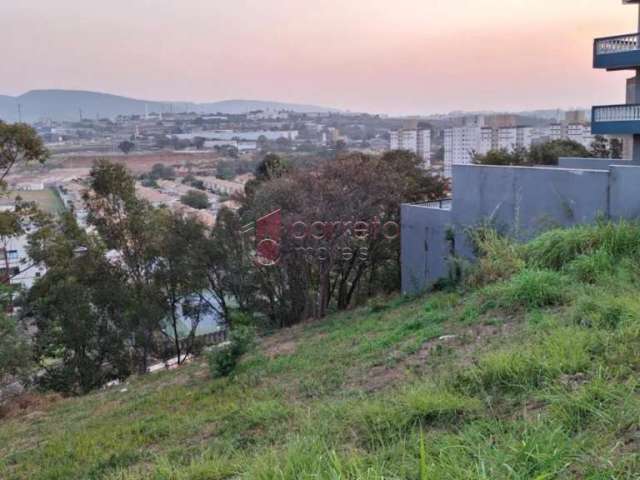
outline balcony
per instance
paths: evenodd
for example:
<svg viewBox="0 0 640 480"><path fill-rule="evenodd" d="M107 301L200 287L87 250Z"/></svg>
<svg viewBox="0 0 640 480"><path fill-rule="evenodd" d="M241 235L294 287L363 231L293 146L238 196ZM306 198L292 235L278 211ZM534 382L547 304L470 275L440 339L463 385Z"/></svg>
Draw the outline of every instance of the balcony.
<svg viewBox="0 0 640 480"><path fill-rule="evenodd" d="M640 134L640 104L597 106L592 108L592 133L601 135L610 134Z"/></svg>
<svg viewBox="0 0 640 480"><path fill-rule="evenodd" d="M618 70L633 69L640 66L640 34L635 33L609 37L599 38L594 41L594 68L601 68L609 70Z"/></svg>

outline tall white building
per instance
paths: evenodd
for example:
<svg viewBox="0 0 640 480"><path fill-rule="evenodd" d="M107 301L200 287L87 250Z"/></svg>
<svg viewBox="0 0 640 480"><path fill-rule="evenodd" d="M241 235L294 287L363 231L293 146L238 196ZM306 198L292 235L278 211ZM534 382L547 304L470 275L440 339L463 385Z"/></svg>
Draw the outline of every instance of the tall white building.
<svg viewBox="0 0 640 480"><path fill-rule="evenodd" d="M424 168L431 166L431 130L426 129L422 130L412 130L404 129L402 130L390 132L390 150L406 150L416 154L416 155L422 159Z"/></svg>
<svg viewBox="0 0 640 480"><path fill-rule="evenodd" d="M567 138L583 145L585 148L590 149L592 144L594 140L594 136L591 132L591 128L590 125L582 124L569 124L567 127Z"/></svg>
<svg viewBox="0 0 640 480"><path fill-rule="evenodd" d="M490 148L492 143L491 136L487 134L489 130L485 127L475 126L465 126L445 129L444 136L444 146L445 150L444 163L444 175L451 178L452 172L452 166L455 164L471 164L475 153L485 154Z"/></svg>

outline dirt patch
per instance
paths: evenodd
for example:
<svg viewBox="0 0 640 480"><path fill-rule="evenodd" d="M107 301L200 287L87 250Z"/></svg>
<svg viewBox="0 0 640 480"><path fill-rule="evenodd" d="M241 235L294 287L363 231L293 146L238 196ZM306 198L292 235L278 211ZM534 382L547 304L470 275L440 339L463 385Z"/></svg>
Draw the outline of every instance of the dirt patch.
<svg viewBox="0 0 640 480"><path fill-rule="evenodd" d="M12 418L24 416L29 417L36 417L42 414L64 398L58 394L45 394L25 393L8 402L0 408L0 419L5 418Z"/></svg>
<svg viewBox="0 0 640 480"><path fill-rule="evenodd" d="M367 380L359 386L367 393L372 393L389 387L400 382L406 378L406 373L405 369L397 368L392 368L384 366L376 366L369 370L364 380Z"/></svg>
<svg viewBox="0 0 640 480"><path fill-rule="evenodd" d="M464 328L425 342L417 352L403 359L392 366L382 365L377 365L368 370L364 375L358 372L352 375L352 380L347 383L347 388L361 389L367 392L373 392L387 388L406 379L409 374L423 374L428 370L433 372L438 366L437 358L442 351L453 351L456 356L455 365L471 365L478 351L489 344L494 340L511 334L518 327L515 321L502 324L494 325L479 324Z"/></svg>
<svg viewBox="0 0 640 480"><path fill-rule="evenodd" d="M282 330L268 337L263 337L260 343L263 351L264 355L271 359L281 356L290 355L294 354L297 350L303 328L300 324L293 327Z"/></svg>

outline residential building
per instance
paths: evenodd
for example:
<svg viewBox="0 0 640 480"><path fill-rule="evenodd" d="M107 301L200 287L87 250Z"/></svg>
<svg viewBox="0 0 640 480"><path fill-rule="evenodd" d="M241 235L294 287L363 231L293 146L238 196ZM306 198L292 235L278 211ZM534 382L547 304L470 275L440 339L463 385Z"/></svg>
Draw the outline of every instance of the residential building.
<svg viewBox="0 0 640 480"><path fill-rule="evenodd" d="M584 146L585 148L590 149L592 144L594 140L594 136L591 132L591 128L590 125L577 123L578 124L571 124L567 125L567 138L580 144Z"/></svg>
<svg viewBox="0 0 640 480"><path fill-rule="evenodd" d="M415 154L422 159L424 168L431 167L431 130L427 129L404 129L390 132L390 142L389 146L390 150L407 150Z"/></svg>

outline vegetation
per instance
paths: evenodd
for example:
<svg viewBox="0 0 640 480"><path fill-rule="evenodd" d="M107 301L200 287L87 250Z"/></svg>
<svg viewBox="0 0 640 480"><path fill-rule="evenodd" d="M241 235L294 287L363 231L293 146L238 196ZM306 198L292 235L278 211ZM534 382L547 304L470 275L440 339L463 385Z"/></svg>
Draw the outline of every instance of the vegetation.
<svg viewBox="0 0 640 480"><path fill-rule="evenodd" d="M592 157L592 153L583 146L575 141L563 139L550 141L545 143L532 145L530 149L519 148L512 151L504 150L492 150L483 155L474 154L474 164L485 165L520 166L551 165L557 165L560 157Z"/></svg>
<svg viewBox="0 0 640 480"><path fill-rule="evenodd" d="M180 197L180 201L185 205L189 206L196 209L209 209L210 205L209 199L206 193L198 190L190 190Z"/></svg>
<svg viewBox="0 0 640 480"><path fill-rule="evenodd" d="M494 235L484 234L480 254L493 256L491 261L478 263L463 286L418 298L378 297L365 306L259 338L259 345L242 356L229 377L211 377L206 362L196 361L178 370L130 379L127 384L84 396L17 409L0 422L0 477L8 479L92 478L99 479L367 479L635 479L640 468L639 428L640 402L637 373L640 368L639 224L603 224L550 231L522 247ZM495 274L501 250L507 268Z"/></svg>
<svg viewBox="0 0 640 480"><path fill-rule="evenodd" d="M122 151L125 155L130 153L135 147L135 144L130 141L126 140L121 142L118 145L118 149Z"/></svg>
<svg viewBox="0 0 640 480"><path fill-rule="evenodd" d="M5 179L13 167L22 164L26 164L34 162L44 163L49 155L43 144L42 140L34 129L27 124L19 123L12 124L6 123L0 120L0 186L3 190L6 188Z"/></svg>

